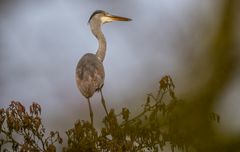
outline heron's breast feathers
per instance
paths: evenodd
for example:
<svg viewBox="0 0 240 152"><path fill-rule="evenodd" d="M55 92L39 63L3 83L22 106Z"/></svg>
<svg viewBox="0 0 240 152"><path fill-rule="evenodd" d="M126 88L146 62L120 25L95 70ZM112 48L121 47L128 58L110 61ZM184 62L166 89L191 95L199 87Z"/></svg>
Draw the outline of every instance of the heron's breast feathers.
<svg viewBox="0 0 240 152"><path fill-rule="evenodd" d="M91 97L97 89L98 89L103 85L104 81L105 74L104 72L104 68L102 64L102 62L100 62L94 54L86 54L86 55L82 57L82 58L79 62L76 69L76 79L78 87L82 94L86 97Z"/></svg>

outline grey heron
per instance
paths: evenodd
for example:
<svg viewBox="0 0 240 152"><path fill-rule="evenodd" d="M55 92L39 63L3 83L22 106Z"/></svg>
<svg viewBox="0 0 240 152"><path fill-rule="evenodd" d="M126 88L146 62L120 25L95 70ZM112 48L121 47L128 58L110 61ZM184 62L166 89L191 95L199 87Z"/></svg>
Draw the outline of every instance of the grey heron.
<svg viewBox="0 0 240 152"><path fill-rule="evenodd" d="M89 53L85 54L79 61L76 68L76 80L78 88L84 97L86 97L88 102L91 121L92 126L93 124L93 114L91 106L90 99L96 91L100 91L102 104L107 115L108 115L108 113L105 102L102 92L102 88L104 83L104 79L105 75L103 63L105 57L106 51L106 40L103 33L102 32L101 27L104 23L108 23L114 21L131 21L131 19L123 17L112 15L110 13L100 10L96 10L91 16L88 22L90 26L91 30L93 34L96 38L98 40L99 46L95 54Z"/></svg>

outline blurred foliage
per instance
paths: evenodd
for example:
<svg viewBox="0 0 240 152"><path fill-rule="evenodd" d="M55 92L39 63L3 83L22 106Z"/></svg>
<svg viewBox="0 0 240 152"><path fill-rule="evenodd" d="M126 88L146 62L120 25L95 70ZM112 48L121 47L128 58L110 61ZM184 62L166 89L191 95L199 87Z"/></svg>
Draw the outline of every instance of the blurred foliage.
<svg viewBox="0 0 240 152"><path fill-rule="evenodd" d="M156 151L163 150L166 145L170 146L173 152L176 148L186 152L191 145L190 141L187 134L189 130L179 130L175 122L179 119L178 114L178 107L185 104L183 101L177 99L174 92L174 85L170 76L164 76L159 83L159 89L155 95L151 93L147 95L146 103L143 106L143 111L136 116L131 118L131 114L128 108L122 108L122 112L119 114L115 113L114 109L111 109L110 113L104 118L103 123L104 125L99 132L87 121L77 121L72 129L70 129L66 132L68 137L68 146L63 149L64 152L80 152L91 151L95 152L102 151L112 151L116 152L129 151L137 152L146 151ZM208 115L209 124L213 120L219 121L219 115L212 113Z"/></svg>
<svg viewBox="0 0 240 152"><path fill-rule="evenodd" d="M177 99L174 90L175 87L170 76L164 76L159 82L159 89L155 95L151 93L147 95L146 103L142 107L142 112L132 118L129 108L122 108L122 112L118 114L115 113L114 109L111 109L108 115L103 120L104 127L98 130L88 121L77 121L72 129L70 129L66 132L67 136L67 147L63 147L63 152L65 152L108 151L120 152L125 151L155 151L164 150L165 145L171 146L173 152L176 148L186 152L191 144L187 135L188 130L179 130L175 122L179 119L177 106L185 105L183 101ZM24 106L20 102L12 101L8 108L0 110L1 118L0 120L1 124L1 142L0 149L7 151L7 144L11 145L9 148L15 151L45 151L49 152L56 151L56 143L62 144L62 140L58 132L50 132L48 136L44 137L46 133L40 118L41 108L36 102L32 104L29 109L30 113L27 113ZM219 116L213 112L208 115L209 124L212 120L219 121Z"/></svg>
<svg viewBox="0 0 240 152"><path fill-rule="evenodd" d="M30 152L28 151L35 152L39 152L43 151L48 152L52 152L56 151L55 143L62 143L62 139L57 131L51 131L47 137L46 132L42 124L41 117L40 119L41 108L39 104L35 103L32 104L29 109L30 113L26 112L25 108L20 102L12 101L7 109L0 109L0 151L13 151Z"/></svg>

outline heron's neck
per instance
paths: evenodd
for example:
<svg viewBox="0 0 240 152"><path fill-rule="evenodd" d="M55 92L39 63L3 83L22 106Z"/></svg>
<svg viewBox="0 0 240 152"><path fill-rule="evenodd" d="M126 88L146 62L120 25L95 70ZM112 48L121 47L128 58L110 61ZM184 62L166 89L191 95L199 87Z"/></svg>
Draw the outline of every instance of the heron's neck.
<svg viewBox="0 0 240 152"><path fill-rule="evenodd" d="M101 28L101 24L93 24L92 26L91 24L91 29L93 34L94 34L98 41L99 45L98 49L96 53L97 58L98 58L102 63L105 57L106 51L106 40L103 33L102 32Z"/></svg>

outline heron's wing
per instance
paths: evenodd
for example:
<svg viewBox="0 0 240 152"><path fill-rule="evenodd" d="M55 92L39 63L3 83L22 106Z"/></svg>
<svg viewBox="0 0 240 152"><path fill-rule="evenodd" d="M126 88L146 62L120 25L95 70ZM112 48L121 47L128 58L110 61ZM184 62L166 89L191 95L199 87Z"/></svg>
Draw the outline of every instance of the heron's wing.
<svg viewBox="0 0 240 152"><path fill-rule="evenodd" d="M86 97L91 97L97 89L98 89L103 85L104 81L105 74L104 73L104 68L102 62L100 62L94 54L92 54L88 53L81 58L77 66L76 71L76 78L78 87L83 95Z"/></svg>

